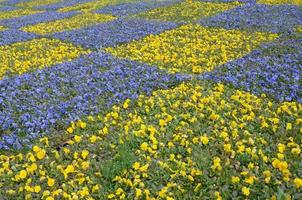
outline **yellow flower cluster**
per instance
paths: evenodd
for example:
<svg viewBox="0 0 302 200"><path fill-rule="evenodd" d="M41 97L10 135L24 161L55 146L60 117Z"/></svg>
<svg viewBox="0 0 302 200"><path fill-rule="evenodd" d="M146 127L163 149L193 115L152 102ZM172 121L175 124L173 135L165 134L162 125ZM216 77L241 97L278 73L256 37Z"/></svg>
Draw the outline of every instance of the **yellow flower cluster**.
<svg viewBox="0 0 302 200"><path fill-rule="evenodd" d="M49 22L41 23L34 25L27 26L22 28L21 30L29 32L31 32L39 34L46 34L71 30L85 27L93 25L99 23L110 21L115 19L116 18L110 15L91 13L83 13L85 14L81 14L68 18Z"/></svg>
<svg viewBox="0 0 302 200"><path fill-rule="evenodd" d="M62 8L57 11L61 12L76 11L78 11L87 12L98 9L105 6L110 5L116 4L119 3L125 3L125 2L125 0L94 0L94 1L83 3L72 6ZM130 2L134 0L128 0L126 2Z"/></svg>
<svg viewBox="0 0 302 200"><path fill-rule="evenodd" d="M199 25L185 25L178 28L156 35L151 35L141 40L130 43L124 44L120 46L112 48L107 48L106 50L116 56L145 62L156 65L171 72L177 72L200 73L211 70L214 68L231 60L239 58L243 56L251 51L262 43L271 41L277 38L276 34L256 32L253 33L236 30L228 30L220 28L206 28Z"/></svg>
<svg viewBox="0 0 302 200"><path fill-rule="evenodd" d="M1 59L0 68L0 79L6 74L22 74L28 71L42 68L48 66L67 61L69 61L77 57L81 54L86 54L91 52L88 50L84 50L83 48L74 46L71 44L52 39L40 38L42 39L35 39L30 41L22 42L15 43L11 45L1 46L0 49L0 61Z"/></svg>
<svg viewBox="0 0 302 200"><path fill-rule="evenodd" d="M0 26L0 31L6 30L7 28L3 26Z"/></svg>
<svg viewBox="0 0 302 200"><path fill-rule="evenodd" d="M255 188L264 188L266 194L258 194L267 199L276 197L269 188L273 185L281 186L289 184L293 195L302 185L302 178L297 178L299 171L295 166L299 161L295 159L301 156L301 143L300 139L302 119L300 114L302 110L302 104L285 102L277 105L264 98L259 98L251 94L237 90L230 93L230 89L218 83L212 87L195 84L183 84L173 90L157 91L150 97L140 97L137 104L132 105L135 111L125 114L119 114L118 120L112 120L109 129L113 132L124 127L125 133L119 138L119 142L123 143L128 139L133 141L142 140L136 151L137 161L133 163L132 168L115 177L116 185L116 190L108 195L108 199L137 199L141 198L150 199L186 199L186 194L194 195L194 197L209 196L222 200L221 193L216 191L223 189L219 186L223 185L230 189L223 191L227 199L233 195L228 192L237 190L244 197L250 196ZM213 190L206 194L209 187ZM291 128L287 127L290 122ZM134 138L128 134L133 134Z"/></svg>
<svg viewBox="0 0 302 200"><path fill-rule="evenodd" d="M191 83L184 83L173 89L155 91L150 97L141 95L138 100L134 102L127 100L119 106L113 106L111 110L95 117L89 116L86 122L80 120L72 123L65 133L57 138L41 138L30 151L24 153L0 154L0 195L8 195L12 200L17 195L27 199L144 199L148 200L163 199L188 199L206 196L212 199L251 198L275 199L280 193L287 198L294 197L302 188L302 181L299 167L301 154L302 114L302 105L294 102L277 103L271 101L263 95L258 97L246 92L229 88L221 84L195 81ZM261 187L261 193L257 192Z"/></svg>
<svg viewBox="0 0 302 200"><path fill-rule="evenodd" d="M158 8L152 10L138 15L136 16L143 17L150 19L154 19L170 21L185 22L194 22L204 17L208 17L233 8L241 4L237 2L236 1L231 3L215 3L209 2L189 1L185 1L171 6Z"/></svg>
<svg viewBox="0 0 302 200"><path fill-rule="evenodd" d="M46 5L51 4L62 2L62 0L31 0L29 1L21 2L17 4L16 5L16 6L21 7L27 7L25 8L31 7L42 6Z"/></svg>
<svg viewBox="0 0 302 200"><path fill-rule="evenodd" d="M21 16L34 14L42 12L42 11L26 9L15 9L17 10L5 11L0 11L0 20L6 19L19 17Z"/></svg>
<svg viewBox="0 0 302 200"><path fill-rule="evenodd" d="M291 4L298 5L302 5L302 0L257 0L257 3L264 4L272 4L270 5L279 4Z"/></svg>

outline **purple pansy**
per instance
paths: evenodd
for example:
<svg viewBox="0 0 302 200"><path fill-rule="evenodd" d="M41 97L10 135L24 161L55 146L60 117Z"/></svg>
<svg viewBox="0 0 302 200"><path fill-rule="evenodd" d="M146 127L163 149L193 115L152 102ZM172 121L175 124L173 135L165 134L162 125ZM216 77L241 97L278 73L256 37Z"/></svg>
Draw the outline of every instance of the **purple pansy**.
<svg viewBox="0 0 302 200"><path fill-rule="evenodd" d="M202 19L200 23L205 26L218 27L222 27L228 29L239 29L251 31L259 31L279 33L280 32L286 32L289 30L294 28L299 25L302 25L302 8L294 5L275 5L253 4L245 4L224 12L214 16Z"/></svg>
<svg viewBox="0 0 302 200"><path fill-rule="evenodd" d="M48 10L55 10L66 7L73 6L79 4L89 2L94 0L67 0L69 1L64 1L57 3L46 5L34 7L37 9Z"/></svg>
<svg viewBox="0 0 302 200"><path fill-rule="evenodd" d="M119 44L142 38L150 34L158 34L166 30L172 29L177 27L177 24L170 22L164 22L152 21L140 19L133 19L127 20L123 19L119 19L113 21L89 27L81 29L57 33L53 34L52 37L70 42L76 45L81 45L88 48L99 49L105 47L111 46L115 46Z"/></svg>
<svg viewBox="0 0 302 200"><path fill-rule="evenodd" d="M107 6L95 11L96 13L109 14L116 16L123 17L121 16L126 16L134 14L136 14L160 7L168 6L177 3L181 1L179 0L175 0L173 1L161 1L163 2L151 1L136 2L124 3L115 5L111 5Z"/></svg>
<svg viewBox="0 0 302 200"><path fill-rule="evenodd" d="M67 12L63 13L50 11L45 11L45 12L29 15L22 16L17 18L13 18L2 20L0 21L0 25L7 26L5 27L16 28L14 29L20 28L24 26L36 24L44 22L47 22L61 19L70 17L78 13L78 12L71 11L73 12Z"/></svg>
<svg viewBox="0 0 302 200"><path fill-rule="evenodd" d="M0 5L0 11L9 11L17 9L17 8L12 6L6 5Z"/></svg>
<svg viewBox="0 0 302 200"><path fill-rule="evenodd" d="M32 33L24 32L19 30L11 29L7 29L9 30L0 31L0 45L7 45L18 42L26 41L31 40L37 37L37 35Z"/></svg>
<svg viewBox="0 0 302 200"><path fill-rule="evenodd" d="M17 3L27 2L31 0L5 0L7 1L1 2L1 4L10 5L19 4Z"/></svg>
<svg viewBox="0 0 302 200"><path fill-rule="evenodd" d="M120 60L108 54L99 52L78 58L74 61L61 64L16 77L6 78L0 81L0 132L6 133L0 144L4 148L11 148L13 143L21 143L26 145L29 139L35 138L38 134L48 131L59 123L67 124L71 121L78 119L85 115L94 114L105 108L122 101L128 98L133 99L137 98L139 94L143 93L150 95L153 90L172 86L189 77L178 74L172 75L151 66L127 60ZM25 133L25 137L15 137L20 133Z"/></svg>
<svg viewBox="0 0 302 200"><path fill-rule="evenodd" d="M279 101L296 101L302 104L302 36L294 38L288 39L282 38L270 44L263 46L261 50L256 50L244 57L228 63L219 67L212 71L201 75L201 78L231 84L236 87L242 88L255 94L267 93Z"/></svg>

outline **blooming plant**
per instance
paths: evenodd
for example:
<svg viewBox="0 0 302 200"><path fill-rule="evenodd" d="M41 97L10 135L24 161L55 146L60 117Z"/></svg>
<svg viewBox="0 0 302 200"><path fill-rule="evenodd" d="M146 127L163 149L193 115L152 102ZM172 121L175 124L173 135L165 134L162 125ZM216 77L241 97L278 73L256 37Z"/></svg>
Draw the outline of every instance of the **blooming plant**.
<svg viewBox="0 0 302 200"><path fill-rule="evenodd" d="M76 200L131 199L138 200L263 199L280 200L301 199L302 181L302 5L300 0L70 0L0 0L0 200L55 200L59 199Z"/></svg>

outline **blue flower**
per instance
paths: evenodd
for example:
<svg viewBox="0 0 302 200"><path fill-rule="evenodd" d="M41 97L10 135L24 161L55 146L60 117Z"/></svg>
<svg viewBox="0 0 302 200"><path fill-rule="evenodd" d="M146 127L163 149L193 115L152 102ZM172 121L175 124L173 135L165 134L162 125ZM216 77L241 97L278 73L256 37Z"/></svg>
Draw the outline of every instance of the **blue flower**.
<svg viewBox="0 0 302 200"><path fill-rule="evenodd" d="M34 7L37 9L46 10L56 10L62 8L71 6L75 6L75 5L88 2L92 1L94 0L70 0L66 1L59 1L61 2L46 5Z"/></svg>
<svg viewBox="0 0 302 200"><path fill-rule="evenodd" d="M178 2L180 2L180 0L176 0L172 1L162 1L164 2L151 1L135 2L118 4L116 5L111 5L107 6L95 11L97 13L108 14L116 16L123 17L134 14L136 14L160 7L168 6L174 4Z"/></svg>
<svg viewBox="0 0 302 200"><path fill-rule="evenodd" d="M115 46L119 44L129 42L133 40L142 38L150 34L158 34L166 30L172 29L178 26L174 23L170 22L164 22L152 21L140 19L134 20L136 19L127 20L123 19L119 19L110 22L97 25L82 29L75 30L57 33L53 34L52 37L63 40L71 42L76 45L81 45L88 48L99 49L105 47L111 46Z"/></svg>
<svg viewBox="0 0 302 200"><path fill-rule="evenodd" d="M244 57L218 67L214 70L200 76L200 78L213 80L219 82L227 83L246 90L255 94L267 93L279 101L296 101L302 104L302 62L301 58L302 46L302 36L296 36L295 38L287 39L288 36L284 36L278 40L262 47L260 50L256 50Z"/></svg>
<svg viewBox="0 0 302 200"><path fill-rule="evenodd" d="M26 41L31 40L38 37L36 34L24 32L19 30L11 29L8 30L0 31L0 45L6 45L18 42Z"/></svg>
<svg viewBox="0 0 302 200"><path fill-rule="evenodd" d="M256 3L256 0L199 0L197 1L208 2L216 2L214 3L219 2L236 2L234 1L245 3Z"/></svg>
<svg viewBox="0 0 302 200"><path fill-rule="evenodd" d="M1 2L1 4L10 5L19 4L17 3L27 2L31 0L6 0L3 2Z"/></svg>
<svg viewBox="0 0 302 200"><path fill-rule="evenodd" d="M245 4L219 14L212 17L204 18L199 22L205 26L222 27L228 29L239 29L253 31L265 31L277 33L280 32L285 32L292 29L298 25L302 25L302 7L291 5L273 5L251 4Z"/></svg>
<svg viewBox="0 0 302 200"><path fill-rule="evenodd" d="M2 20L0 21L0 25L7 27L18 29L24 26L36 24L44 22L47 22L61 19L70 17L78 13L79 12L67 12L63 13L48 11L44 12L35 14L22 16L17 18L13 18Z"/></svg>
<svg viewBox="0 0 302 200"><path fill-rule="evenodd" d="M71 62L67 62L16 77L5 78L0 81L0 97L1 101L0 108L0 131L7 133L6 137L2 137L2 148L12 147L12 140L17 140L23 145L31 145L27 142L43 133L47 133L59 123L67 124L86 115L95 114L115 104L123 101L128 98L133 99L137 98L139 94L143 93L150 95L154 89L166 89L183 81L190 77L179 74L168 74L164 71L148 65L127 60L120 60L105 53L99 52L83 56ZM20 132L26 133L26 137L17 137Z"/></svg>
<svg viewBox="0 0 302 200"><path fill-rule="evenodd" d="M6 5L0 5L0 11L9 11L17 9L17 8L12 6Z"/></svg>

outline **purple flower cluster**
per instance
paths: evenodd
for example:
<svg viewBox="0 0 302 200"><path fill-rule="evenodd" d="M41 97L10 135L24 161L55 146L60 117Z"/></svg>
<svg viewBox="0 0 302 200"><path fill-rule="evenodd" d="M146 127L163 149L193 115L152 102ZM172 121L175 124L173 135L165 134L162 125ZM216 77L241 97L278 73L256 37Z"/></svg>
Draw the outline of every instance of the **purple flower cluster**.
<svg viewBox="0 0 302 200"><path fill-rule="evenodd" d="M27 41L33 39L37 37L37 35L35 34L22 31L13 29L7 29L9 30L0 31L0 45L8 45L17 42Z"/></svg>
<svg viewBox="0 0 302 200"><path fill-rule="evenodd" d="M234 1L245 3L256 3L256 0L199 0L197 1L208 2L226 2L224 3L231 2L236 2Z"/></svg>
<svg viewBox="0 0 302 200"><path fill-rule="evenodd" d="M111 5L107 6L95 11L97 13L105 14L109 14L114 16L118 16L121 17L148 11L148 10L155 9L155 8L167 6L180 2L180 0L176 0L172 1L168 0L170 1L164 1L160 2L154 1L147 1L132 3L134 2L128 3L124 3L115 5Z"/></svg>
<svg viewBox="0 0 302 200"><path fill-rule="evenodd" d="M17 9L17 8L12 6L6 5L0 5L0 11L9 11Z"/></svg>
<svg viewBox="0 0 302 200"><path fill-rule="evenodd" d="M78 13L78 12L71 11L73 12L65 12L63 13L50 11L46 11L44 12L31 15L27 15L16 18L5 19L5 20L0 21L0 25L2 25L6 27L15 28L17 29L24 26L36 24L44 22L47 22L61 19L70 17Z"/></svg>
<svg viewBox="0 0 302 200"><path fill-rule="evenodd" d="M17 77L6 78L0 81L0 132L5 133L1 135L0 144L0 149L20 148L24 145L29 145L31 139L37 137L43 132L47 133L53 128L59 125L63 125L80 118L85 115L94 114L115 103L118 103L128 98L133 99L137 98L139 94L144 93L150 95L153 90L163 88L167 88L177 84L181 81L186 80L188 76L177 74L173 75L148 65L126 60L120 60L112 56L105 53L100 52L98 53L92 53L87 56L81 57L73 61L42 69L29 74L24 74ZM20 138L20 134L26 135Z"/></svg>
<svg viewBox="0 0 302 200"><path fill-rule="evenodd" d="M118 19L113 21L89 27L81 29L57 33L53 34L52 37L66 41L71 42L76 45L81 45L87 48L91 48L98 49L105 47L111 46L115 46L119 44L142 38L150 34L158 34L166 30L172 29L177 27L177 24L170 22L166 22L152 21L141 19L134 19L128 20L122 19Z"/></svg>
<svg viewBox="0 0 302 200"><path fill-rule="evenodd" d="M265 31L277 33L284 32L290 30L296 26L302 25L302 7L291 5L274 5L252 4L245 4L224 12L214 16L202 19L200 23L205 26L222 27L228 29L239 29L253 31Z"/></svg>
<svg viewBox="0 0 302 200"><path fill-rule="evenodd" d="M57 3L46 5L35 7L36 9L49 10L55 10L65 7L73 6L79 4L89 2L94 0L67 0L69 1L64 1Z"/></svg>
<svg viewBox="0 0 302 200"><path fill-rule="evenodd" d="M31 1L29 0L7 0L3 2L0 3L3 4L8 5L12 5L24 2Z"/></svg>
<svg viewBox="0 0 302 200"><path fill-rule="evenodd" d="M267 93L280 101L296 101L302 104L302 36L289 39L280 38L282 39L265 46L260 50L256 50L244 57L216 68L216 69L211 72L205 73L200 78L213 80L219 82L229 83L236 87L242 88L255 94Z"/></svg>

